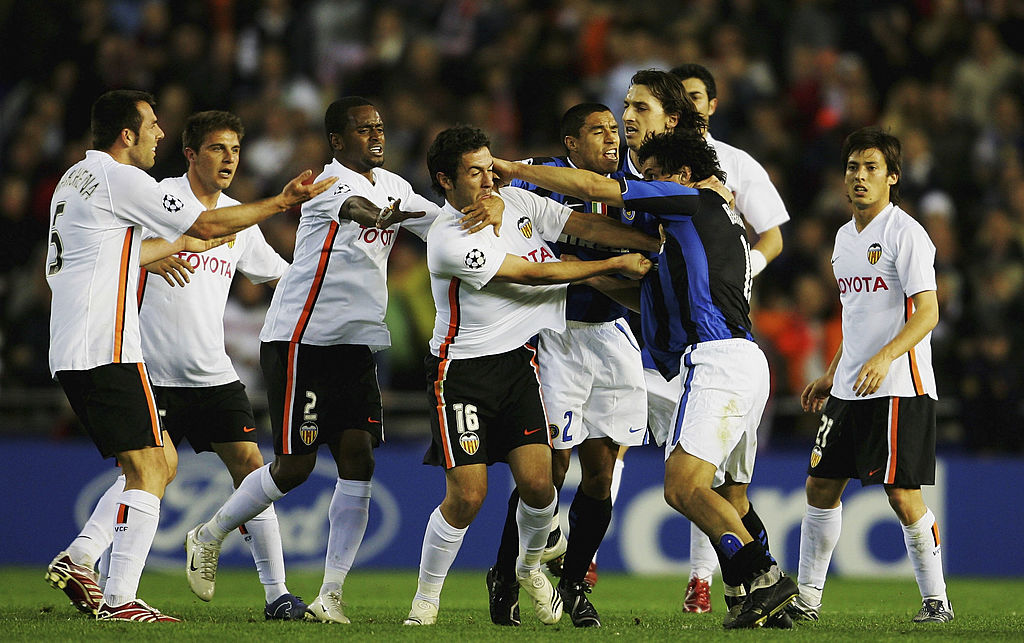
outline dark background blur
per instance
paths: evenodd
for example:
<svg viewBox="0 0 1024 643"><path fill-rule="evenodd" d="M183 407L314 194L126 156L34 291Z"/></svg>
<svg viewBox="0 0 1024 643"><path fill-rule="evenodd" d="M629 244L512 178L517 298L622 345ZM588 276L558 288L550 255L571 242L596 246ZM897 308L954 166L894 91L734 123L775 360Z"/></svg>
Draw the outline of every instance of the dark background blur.
<svg viewBox="0 0 1024 643"><path fill-rule="evenodd" d="M761 442L806 447L817 421L800 413L794 396L829 363L840 338L836 288L828 261L836 229L848 219L838 148L848 132L870 123L886 127L903 140L902 206L924 224L937 248L940 320L932 339L939 394L940 450L1019 454L1023 449L1020 352L1024 342L1024 37L1024 0L882 2L713 0L673 3L499 0L79 0L0 0L0 34L5 60L0 72L0 434L76 435L78 428L47 368L49 292L43 274L50 198L58 178L89 149L89 106L98 95L112 88L139 88L155 93L164 138L152 174L157 180L185 172L179 132L189 112L223 108L241 115L247 129L240 168L229 193L243 202L274 193L303 168L318 171L329 158L321 123L326 104L343 95L361 94L376 102L387 124L387 166L429 196L424 151L438 130L461 121L485 128L503 158L562 153L556 129L563 110L583 100L600 100L619 114L629 78L638 69L700 61L717 76L719 107L710 124L714 137L747 150L768 169L790 212L783 253L755 280L754 329L773 366L773 394ZM380 355L386 414L397 432L427 433L421 368L434 316L421 241L403 236L391 257L389 324L395 348ZM270 292L238 279L226 318L230 352L256 404L262 403L257 340ZM286 259L291 257L297 216L290 212L262 225L268 239Z"/></svg>

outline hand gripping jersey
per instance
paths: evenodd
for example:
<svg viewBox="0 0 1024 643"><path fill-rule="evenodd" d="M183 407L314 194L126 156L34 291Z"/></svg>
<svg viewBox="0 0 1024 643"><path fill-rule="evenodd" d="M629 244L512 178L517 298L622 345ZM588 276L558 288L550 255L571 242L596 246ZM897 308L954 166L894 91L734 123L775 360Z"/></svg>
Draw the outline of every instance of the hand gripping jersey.
<svg viewBox="0 0 1024 643"><path fill-rule="evenodd" d="M447 203L427 235L427 261L431 279L431 287L437 313L434 332L430 345L432 354L443 359L460 359L500 354L521 346L542 328L561 330L565 328L565 285L533 286L502 282L489 283L508 254L518 255L529 261L554 262L558 260L548 244L557 240L571 211L564 206L521 189L508 187L500 189L499 194L505 202L501 237L495 237L489 229L470 235L459 227L458 220L462 215Z"/></svg>
<svg viewBox="0 0 1024 643"><path fill-rule="evenodd" d="M86 370L106 364L143 362L138 318L137 293L139 275L139 255L143 226L168 241L173 241L190 228L203 210L180 195L161 186L142 169L115 161L106 151L90 150L84 159L70 168L58 183L51 201L49 246L46 263L47 281L52 291L49 360L51 373L64 370Z"/></svg>
<svg viewBox="0 0 1024 643"><path fill-rule="evenodd" d="M566 299L566 318L573 321L592 322L613 321L628 315L628 309L595 289L584 285L568 285ZM576 197L555 193L530 183L518 179L512 181L509 185L527 190L539 196L548 198L579 212L603 214L617 221L622 221L622 209L597 202L584 201ZM583 260L602 260L631 251L627 249L601 246L592 242L562 234L552 246L557 256L564 254L574 255ZM560 157L537 157L524 161L529 164L557 167L576 167L566 156Z"/></svg>
<svg viewBox="0 0 1024 643"><path fill-rule="evenodd" d="M865 398L854 395L856 375L864 364L900 332L913 311L912 295L936 289L934 265L935 248L922 226L899 207L889 204L859 234L853 219L837 231L832 263L842 305L842 353L834 379L831 395L848 400L891 396L912 397L926 394L937 400L935 380L931 362L930 333L909 351L892 362L889 372L878 390Z"/></svg>
<svg viewBox="0 0 1024 643"><path fill-rule="evenodd" d="M234 272L238 271L255 283L261 283L281 277L288 265L266 241L259 227L254 225L239 232L234 241L201 253L181 252L177 255L196 269L186 286L169 286L160 276L144 274L140 281L139 298L143 352L152 383L158 386L175 387L206 387L231 383L239 379L225 350L223 317ZM193 205L203 206L194 195L186 176L164 179L159 185ZM221 193L216 208L235 205L239 202Z"/></svg>
<svg viewBox="0 0 1024 643"><path fill-rule="evenodd" d="M678 374L679 361L686 347L701 342L737 338L754 341L750 332L749 309L750 285L749 247L741 218L713 190L696 190L673 182L628 180L623 178L620 182L625 207L650 218L664 227L667 238L658 256L656 274L648 273L641 285L641 319L643 339L659 370L667 380Z"/></svg>
<svg viewBox="0 0 1024 643"><path fill-rule="evenodd" d="M366 345L377 351L390 346L390 335L384 321L387 305L386 264L400 226L425 239L427 231L439 212L438 206L413 192L409 183L397 175L381 168L373 168L374 183L334 159L315 180L320 181L335 175L339 180L330 189L302 206L292 265L276 288L260 338L262 342L285 341L324 346L342 344ZM381 208L389 204L389 198L400 199L403 211L426 211L426 216L396 224L384 230L365 227L351 220L339 220L339 209L350 196L362 196Z"/></svg>

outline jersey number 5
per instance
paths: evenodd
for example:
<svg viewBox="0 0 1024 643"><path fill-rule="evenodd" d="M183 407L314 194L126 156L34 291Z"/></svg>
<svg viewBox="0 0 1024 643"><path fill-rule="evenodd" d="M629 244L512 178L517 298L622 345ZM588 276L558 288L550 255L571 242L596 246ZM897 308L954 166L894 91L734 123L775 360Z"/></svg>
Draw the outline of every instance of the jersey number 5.
<svg viewBox="0 0 1024 643"><path fill-rule="evenodd" d="M63 214L67 203L61 200L55 207L51 224L49 240L49 244L54 246L55 251L54 258L47 266L47 276L53 276L60 272L63 266L63 261L62 256L63 250L63 246L61 238L56 226L58 217Z"/></svg>

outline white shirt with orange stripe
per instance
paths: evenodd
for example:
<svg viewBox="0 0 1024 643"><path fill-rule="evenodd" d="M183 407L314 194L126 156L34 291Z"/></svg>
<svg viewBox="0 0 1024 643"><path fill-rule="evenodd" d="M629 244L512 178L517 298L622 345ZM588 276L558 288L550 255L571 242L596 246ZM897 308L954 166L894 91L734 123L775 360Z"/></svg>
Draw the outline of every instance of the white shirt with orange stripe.
<svg viewBox="0 0 1024 643"><path fill-rule="evenodd" d="M910 397L926 394L937 400L936 386L931 360L930 333L909 351L892 362L889 372L876 393L860 398L854 392L856 377L863 365L898 334L913 310L912 296L924 291L937 290L934 266L935 248L923 227L899 207L889 204L859 233L853 219L837 231L832 263L842 305L843 351L834 378L831 395L846 400L893 396Z"/></svg>
<svg viewBox="0 0 1024 643"><path fill-rule="evenodd" d="M225 350L223 316L232 280L236 270L257 285L281 277L289 264L268 244L258 226L251 226L238 233L234 241L201 253L181 252L177 255L195 268L186 287L172 287L154 274L146 277L140 290L140 316L143 350L151 382L158 386L181 387L204 387L228 384L239 379ZM159 184L167 190L203 207L193 193L186 176L163 179ZM240 204L237 200L221 193L215 207L219 208ZM146 238L153 236L147 231Z"/></svg>
<svg viewBox="0 0 1024 643"><path fill-rule="evenodd" d="M518 255L529 261L552 262L559 260L545 240L555 243L572 211L565 206L522 189L507 186L498 192L505 202L501 237L496 237L489 229L469 236L457 222L462 215L447 202L427 237L427 261L437 315L430 349L433 355L443 358L461 359L500 354L521 346L541 329L565 330L565 285L535 286L491 281L508 254Z"/></svg>
<svg viewBox="0 0 1024 643"><path fill-rule="evenodd" d="M704 136L715 150L722 170L726 173L725 187L735 195L737 209L749 225L759 235L790 220L786 207L765 169L748 152L717 140L708 133Z"/></svg>
<svg viewBox="0 0 1024 643"><path fill-rule="evenodd" d="M143 227L172 242L190 228L203 209L161 186L142 169L115 161L107 152L89 150L85 159L75 164L62 176L51 199L49 244L46 267L48 284L52 292L49 359L51 373L64 370L87 370L104 364L143 362L138 318L137 291L140 267L139 256Z"/></svg>
<svg viewBox="0 0 1024 643"><path fill-rule="evenodd" d="M277 287L260 336L261 341L287 341L320 346L346 344L368 345L373 351L390 347L390 335L384 321L388 296L386 281L387 261L401 225L425 240L427 231L440 211L437 205L415 193L409 183L399 176L381 168L372 169L374 182L333 160L315 180L338 177L337 183L330 189L302 206L292 265ZM350 196L362 196L381 208L389 204L389 198L400 199L403 211L426 211L425 217L405 221L383 230L365 227L351 220L339 220L340 207Z"/></svg>

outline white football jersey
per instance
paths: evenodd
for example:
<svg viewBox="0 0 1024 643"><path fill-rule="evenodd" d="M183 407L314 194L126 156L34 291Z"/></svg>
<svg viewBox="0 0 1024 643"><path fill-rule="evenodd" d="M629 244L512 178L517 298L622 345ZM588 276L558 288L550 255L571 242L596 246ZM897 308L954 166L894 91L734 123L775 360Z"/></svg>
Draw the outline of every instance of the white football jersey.
<svg viewBox="0 0 1024 643"><path fill-rule="evenodd" d="M720 167L726 174L725 186L732 192L736 200L736 209L740 212L744 219L758 234L787 222L790 218L778 191L772 183L766 170L748 153L740 149L716 140L708 132L705 137L715 150L718 157Z"/></svg>
<svg viewBox="0 0 1024 643"><path fill-rule="evenodd" d="M387 306L386 265L400 226L423 238L440 211L437 205L415 193L409 183L399 176L381 168L373 168L374 183L334 159L315 180L320 181L335 175L339 179L332 188L302 206L292 266L277 287L260 337L261 341L288 341L316 345L358 344L379 350L390 346L390 335L384 321ZM351 220L339 220L340 207L351 196L362 196L381 208L389 204L389 198L400 199L403 211L426 211L425 217L405 221L383 230L365 227Z"/></svg>
<svg viewBox="0 0 1024 643"><path fill-rule="evenodd" d="M842 352L830 394L841 399L861 399L890 396L911 397L925 394L938 399L931 360L930 333L907 353L894 360L878 391L865 397L857 397L854 392L856 377L863 365L898 334L913 311L912 295L937 289L934 266L935 248L923 227L899 207L889 203L859 234L853 219L837 231L832 261L842 304Z"/></svg>
<svg viewBox="0 0 1024 643"><path fill-rule="evenodd" d="M139 293L140 317L143 351L153 385L175 387L207 387L230 383L239 379L225 350L223 317L232 279L236 271L258 284L281 277L289 265L266 241L259 227L254 225L237 233L235 241L201 253L181 252L177 255L195 268L187 285L171 287L158 275L145 275ZM191 190L186 176L165 179L159 184L167 190L203 207ZM238 205L238 201L221 193L216 208ZM258 342L254 335L250 341Z"/></svg>
<svg viewBox="0 0 1024 643"><path fill-rule="evenodd" d="M458 220L462 215L447 202L427 237L427 261L437 315L430 347L432 354L443 358L462 359L503 353L521 346L544 327L560 331L565 328L565 300L566 284L534 286L502 282L489 283L508 254L518 255L529 261L552 262L559 260L545 241L556 241L572 211L567 207L519 188L505 187L498 192L505 202L501 237L496 237L488 229L471 236L461 229Z"/></svg>
<svg viewBox="0 0 1024 643"><path fill-rule="evenodd" d="M86 370L106 364L143 362L139 328L137 298L140 251L143 226L168 241L174 241L191 227L203 209L164 187L139 168L118 162L105 152L89 149L85 159L72 166L63 176L55 189L51 202L49 247L46 260L47 282L52 292L49 359L51 373L64 370Z"/></svg>

